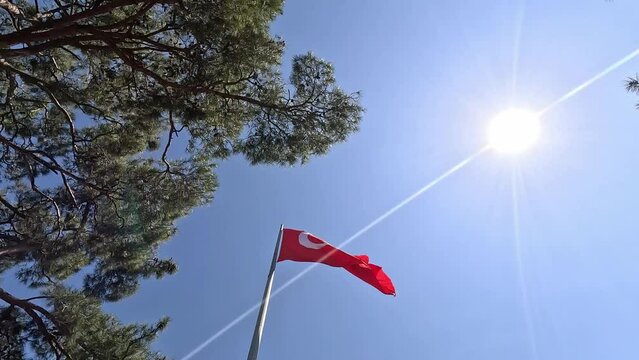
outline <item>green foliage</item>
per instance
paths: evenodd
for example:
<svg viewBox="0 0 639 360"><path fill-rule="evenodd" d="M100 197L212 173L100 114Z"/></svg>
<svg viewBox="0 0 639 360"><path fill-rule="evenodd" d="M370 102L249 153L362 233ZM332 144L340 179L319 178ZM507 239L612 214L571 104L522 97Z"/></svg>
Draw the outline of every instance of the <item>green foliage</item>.
<svg viewBox="0 0 639 360"><path fill-rule="evenodd" d="M0 309L0 358L4 360L18 360L23 359L25 340L21 335L27 330L25 320L17 308L13 307L4 307Z"/></svg>
<svg viewBox="0 0 639 360"><path fill-rule="evenodd" d="M51 296L50 305L53 309L52 314L60 324L61 329L74 329L65 335L63 345L66 351L73 359L129 359L133 360L152 359L165 359L164 357L150 350L149 345L156 337L158 333L166 327L169 319L165 318L152 325L123 325L113 317L102 312L99 301L78 292L56 287L47 293ZM46 357L49 352L48 342L38 334L34 347L41 356Z"/></svg>
<svg viewBox="0 0 639 360"><path fill-rule="evenodd" d="M43 294L35 299L19 299L0 288L0 347L1 359L24 359L27 346L42 358L95 359L162 359L148 347L150 343L166 325L166 319L154 325L125 325L101 311L100 302L119 300L136 292L142 278L160 278L177 270L175 262L157 257L157 248L175 234L175 221L211 200L217 184L214 172L215 163L236 153L253 163L298 164L324 153L356 131L361 118L359 95L346 93L337 86L331 64L310 54L295 57L288 82L284 81L280 67L285 42L269 33L269 25L282 11L282 0L96 0L18 1L0 0L0 273L15 268L20 281ZM86 273L82 287L71 288L67 279L80 272Z"/></svg>
<svg viewBox="0 0 639 360"><path fill-rule="evenodd" d="M626 90L629 92L636 93L634 94L639 94L639 75L637 76L628 78L626 81ZM637 108L639 108L639 104L637 104Z"/></svg>

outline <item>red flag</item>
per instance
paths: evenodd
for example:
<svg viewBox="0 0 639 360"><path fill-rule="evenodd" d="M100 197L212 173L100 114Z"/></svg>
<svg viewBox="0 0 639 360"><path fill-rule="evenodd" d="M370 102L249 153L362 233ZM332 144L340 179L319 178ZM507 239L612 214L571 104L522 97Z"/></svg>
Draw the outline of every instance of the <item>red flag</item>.
<svg viewBox="0 0 639 360"><path fill-rule="evenodd" d="M301 262L319 262L330 266L343 268L352 274L376 288L383 293L389 295L395 295L395 289L391 280L378 265L369 263L369 258L365 255L353 256L304 231L284 228L281 248L278 261L290 260Z"/></svg>

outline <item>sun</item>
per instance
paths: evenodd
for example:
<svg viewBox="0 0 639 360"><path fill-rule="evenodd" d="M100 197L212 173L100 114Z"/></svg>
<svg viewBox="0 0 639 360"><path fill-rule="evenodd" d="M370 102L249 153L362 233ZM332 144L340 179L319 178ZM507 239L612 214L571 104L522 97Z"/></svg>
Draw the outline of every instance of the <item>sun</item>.
<svg viewBox="0 0 639 360"><path fill-rule="evenodd" d="M521 109L510 109L500 113L491 121L489 131L489 141L490 147L501 153L510 154L517 154L521 153L530 147L538 140L540 133L540 122L536 113Z"/></svg>

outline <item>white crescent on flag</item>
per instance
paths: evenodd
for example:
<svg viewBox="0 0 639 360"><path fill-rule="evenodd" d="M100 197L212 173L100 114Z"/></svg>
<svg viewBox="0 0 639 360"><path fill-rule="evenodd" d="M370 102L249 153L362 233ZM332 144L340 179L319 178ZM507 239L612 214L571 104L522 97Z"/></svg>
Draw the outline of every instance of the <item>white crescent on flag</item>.
<svg viewBox="0 0 639 360"><path fill-rule="evenodd" d="M316 243L309 240L308 235L310 235L309 233L305 232L301 232L299 235L298 240L300 244L304 247L311 249L319 249L325 246L326 245L324 242L320 243Z"/></svg>

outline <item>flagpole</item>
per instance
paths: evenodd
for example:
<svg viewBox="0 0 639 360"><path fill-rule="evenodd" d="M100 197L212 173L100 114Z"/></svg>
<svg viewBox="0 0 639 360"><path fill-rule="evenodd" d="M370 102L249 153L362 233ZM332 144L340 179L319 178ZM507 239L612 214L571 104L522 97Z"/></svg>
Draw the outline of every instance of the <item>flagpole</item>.
<svg viewBox="0 0 639 360"><path fill-rule="evenodd" d="M269 303L272 285L281 244L283 231L283 225L281 224L278 236L271 264L262 300L261 305L253 335L247 360L257 360L263 332L266 315Z"/></svg>

